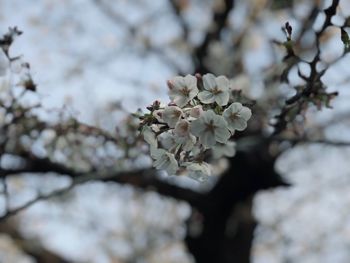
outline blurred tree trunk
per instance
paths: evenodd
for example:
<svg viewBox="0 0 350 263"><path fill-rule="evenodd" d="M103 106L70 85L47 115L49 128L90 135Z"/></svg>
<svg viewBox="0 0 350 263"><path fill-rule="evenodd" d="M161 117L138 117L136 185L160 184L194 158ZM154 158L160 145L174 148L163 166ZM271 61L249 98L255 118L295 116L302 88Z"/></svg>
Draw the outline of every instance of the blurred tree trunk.
<svg viewBox="0 0 350 263"><path fill-rule="evenodd" d="M218 183L207 195L203 200L201 205L188 222L188 233L186 239L187 247L198 263L207 262L218 262L222 263L243 262L250 262L251 247L256 223L252 214L252 198L257 191L274 187L287 185L274 170L275 159L268 153L268 145L262 144L261 146L248 152L239 152L231 161L230 169L223 175ZM195 227L202 229L196 233L190 230Z"/></svg>

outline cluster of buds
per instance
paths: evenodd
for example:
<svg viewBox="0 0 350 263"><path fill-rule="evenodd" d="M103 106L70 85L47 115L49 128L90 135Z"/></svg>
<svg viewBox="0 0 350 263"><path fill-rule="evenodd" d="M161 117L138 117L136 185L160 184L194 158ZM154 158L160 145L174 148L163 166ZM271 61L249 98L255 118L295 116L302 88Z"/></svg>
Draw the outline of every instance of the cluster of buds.
<svg viewBox="0 0 350 263"><path fill-rule="evenodd" d="M153 160L153 164L157 169L166 170L169 175L178 175L186 173L190 177L199 181L205 181L212 173L211 165L205 162L211 150L213 158L218 159L224 156L231 157L235 155L235 143L230 140L236 131L242 131L247 127L247 123L252 114L249 108L236 101L235 90L228 78L221 76L216 77L212 74L189 76L177 76L168 81L169 95L171 102L166 106L157 101L147 108L150 112L140 116L141 122L141 131L145 140L150 146L150 154Z"/></svg>

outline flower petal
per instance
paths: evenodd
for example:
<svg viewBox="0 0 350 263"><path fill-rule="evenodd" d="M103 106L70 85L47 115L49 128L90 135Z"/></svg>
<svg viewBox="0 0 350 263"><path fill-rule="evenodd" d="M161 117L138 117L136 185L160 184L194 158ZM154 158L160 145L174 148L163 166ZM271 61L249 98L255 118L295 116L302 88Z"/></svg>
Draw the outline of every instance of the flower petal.
<svg viewBox="0 0 350 263"><path fill-rule="evenodd" d="M198 96L199 100L203 103L208 104L213 103L215 101L215 97L214 94L208 91L203 91L198 94Z"/></svg>
<svg viewBox="0 0 350 263"><path fill-rule="evenodd" d="M206 131L202 133L200 137L200 140L203 145L210 148L211 147L216 144L215 136L216 138L215 134L212 133L214 132Z"/></svg>
<svg viewBox="0 0 350 263"><path fill-rule="evenodd" d="M226 92L222 92L218 94L215 96L215 100L218 105L223 106L227 105L227 104L229 100L229 94L226 90Z"/></svg>
<svg viewBox="0 0 350 263"><path fill-rule="evenodd" d="M251 118L252 114L251 110L247 107L243 107L239 113L240 116L247 121L248 120Z"/></svg>
<svg viewBox="0 0 350 263"><path fill-rule="evenodd" d="M157 144L158 145L156 137L154 132L153 132L149 126L144 126L142 133L145 141L152 147L157 148Z"/></svg>
<svg viewBox="0 0 350 263"><path fill-rule="evenodd" d="M246 120L245 120L242 118L238 118L234 120L233 125L234 126L236 130L241 131L243 131L245 128L246 130L247 124Z"/></svg>
<svg viewBox="0 0 350 263"><path fill-rule="evenodd" d="M173 101L176 105L182 108L183 107L190 101L189 97L181 95L176 95L178 96L175 96L172 98L169 96Z"/></svg>
<svg viewBox="0 0 350 263"><path fill-rule="evenodd" d="M228 91L229 89L230 82L229 81L225 76L218 76L215 80L217 85L220 90L224 91Z"/></svg>
<svg viewBox="0 0 350 263"><path fill-rule="evenodd" d="M229 131L226 127L222 127L221 129L221 127L215 130L215 137L216 141L217 141L221 143L226 143L228 139L229 139L231 135Z"/></svg>
<svg viewBox="0 0 350 263"><path fill-rule="evenodd" d="M209 90L209 91L214 89L217 85L215 80L215 76L212 74L208 73L203 76L203 82L204 88L205 90Z"/></svg>
<svg viewBox="0 0 350 263"><path fill-rule="evenodd" d="M190 89L197 89L198 92L197 85L197 78L189 74L184 77L184 81L187 88L188 87Z"/></svg>
<svg viewBox="0 0 350 263"><path fill-rule="evenodd" d="M206 127L205 123L200 119L198 119L193 121L192 121L190 125L190 130L192 134L199 137L204 131L205 131Z"/></svg>

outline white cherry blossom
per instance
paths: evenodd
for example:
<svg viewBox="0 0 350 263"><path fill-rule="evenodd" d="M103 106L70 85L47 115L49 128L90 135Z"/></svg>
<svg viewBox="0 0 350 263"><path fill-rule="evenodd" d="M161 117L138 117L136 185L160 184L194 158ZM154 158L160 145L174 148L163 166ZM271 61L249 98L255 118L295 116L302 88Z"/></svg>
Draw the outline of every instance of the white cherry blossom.
<svg viewBox="0 0 350 263"><path fill-rule="evenodd" d="M194 179L200 182L204 182L208 180L208 178L211 174L211 167L208 163L204 162L200 162L202 163L188 163L187 162L186 167L189 173L188 176L193 179Z"/></svg>
<svg viewBox="0 0 350 263"><path fill-rule="evenodd" d="M213 74L205 74L203 77L203 85L205 90L199 93L198 97L201 102L205 104L208 104L216 102L218 105L222 106L227 105L230 96L229 93L229 87L230 83L228 79L226 77L222 76L215 77Z"/></svg>
<svg viewBox="0 0 350 263"><path fill-rule="evenodd" d="M191 150L196 142L196 137L191 134L190 133L190 122L186 120L180 120L176 125L174 131L175 135L175 141L183 145L183 150L187 151Z"/></svg>
<svg viewBox="0 0 350 263"><path fill-rule="evenodd" d="M162 117L163 113L163 110L155 110L155 112L154 110L152 114L160 123L164 123L164 121Z"/></svg>
<svg viewBox="0 0 350 263"><path fill-rule="evenodd" d="M144 139L151 147L157 148L158 145L157 140L155 134L149 126L144 126L142 132Z"/></svg>
<svg viewBox="0 0 350 263"><path fill-rule="evenodd" d="M170 175L175 175L179 167L174 155L163 149L156 149L152 148L151 155L154 160L153 166L160 170L165 170Z"/></svg>
<svg viewBox="0 0 350 263"><path fill-rule="evenodd" d="M160 136L159 134L159 139L163 148L169 150L169 151L175 147L176 147L176 144L175 137L172 131L166 131L168 132L163 132Z"/></svg>
<svg viewBox="0 0 350 263"><path fill-rule="evenodd" d="M177 105L180 107L183 107L198 94L197 81L196 77L195 77L191 75L186 75L185 77L177 76L170 80L168 84L169 84L169 96L172 101Z"/></svg>
<svg viewBox="0 0 350 263"><path fill-rule="evenodd" d="M227 78L223 76L216 77L212 74L207 74L203 76L203 86L201 92L198 94L197 82L197 78L189 75L185 77L176 77L167 83L170 89L169 94L172 102L168 104L162 104L157 101L147 108L153 116L153 118L146 114L140 117L143 126L142 133L146 142L150 145L150 153L153 160L153 165L158 169L166 170L169 175L178 174L179 171L186 172L189 177L200 182L206 181L213 171L214 166L201 161L207 150L211 149L217 166L217 162L224 159L220 157L231 157L235 155L236 150L234 141L228 141L235 131L245 129L252 113L250 109L237 102L233 103L236 99L232 91L234 88Z"/></svg>
<svg viewBox="0 0 350 263"><path fill-rule="evenodd" d="M251 118L252 114L250 109L249 108L242 105L241 103L237 102L233 103L224 111L223 115L228 124L228 128L233 132L236 130L240 131L244 130L247 126L247 121Z"/></svg>
<svg viewBox="0 0 350 263"><path fill-rule="evenodd" d="M199 118L200 116L203 112L203 107L200 105L198 105L196 106L192 108L191 108L190 112L190 116L194 118Z"/></svg>
<svg viewBox="0 0 350 263"><path fill-rule="evenodd" d="M218 142L222 143L226 143L231 135L229 131L226 127L227 127L227 123L223 117L216 114L211 110L205 112L203 112L202 115L191 123L191 133L200 138L200 142L206 147L212 147Z"/></svg>
<svg viewBox="0 0 350 263"><path fill-rule="evenodd" d="M175 127L174 132L177 135L181 137L185 137L189 135L190 131L190 125L189 121L185 120L182 120L178 121Z"/></svg>
<svg viewBox="0 0 350 263"><path fill-rule="evenodd" d="M176 106L168 106L167 108L166 106L162 114L162 116L163 120L167 123L170 128L174 128L176 124L181 118L183 115L182 109Z"/></svg>

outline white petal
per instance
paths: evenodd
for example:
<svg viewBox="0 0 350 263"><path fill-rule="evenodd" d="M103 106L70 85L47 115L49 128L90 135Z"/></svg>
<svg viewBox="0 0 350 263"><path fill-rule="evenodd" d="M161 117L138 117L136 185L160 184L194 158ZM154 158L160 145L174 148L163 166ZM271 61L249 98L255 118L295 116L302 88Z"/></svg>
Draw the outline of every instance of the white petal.
<svg viewBox="0 0 350 263"><path fill-rule="evenodd" d="M176 95L178 96L174 96L173 98L170 97L176 105L182 108L183 107L190 101L190 98L186 96L182 95Z"/></svg>
<svg viewBox="0 0 350 263"><path fill-rule="evenodd" d="M165 108L162 115L163 119L168 125L170 128L174 128L176 124L179 120L183 114L182 110L179 107L175 106L169 106Z"/></svg>
<svg viewBox="0 0 350 263"><path fill-rule="evenodd" d="M215 116L214 114L213 117L214 125L218 127L225 128L227 125L227 123L225 119L223 119L225 118L219 115L216 115L214 112Z"/></svg>
<svg viewBox="0 0 350 263"><path fill-rule="evenodd" d="M229 81L225 76L218 76L215 80L219 89L223 91L228 91L229 89L230 82Z"/></svg>
<svg viewBox="0 0 350 263"><path fill-rule="evenodd" d="M214 122L215 120L215 119L219 116L215 114L212 110L209 110L204 112L203 113L201 117L205 123L211 123L209 122L213 120Z"/></svg>
<svg viewBox="0 0 350 263"><path fill-rule="evenodd" d="M171 82L176 90L178 91L182 89L185 85L185 82L183 77L179 76L175 76L175 77L171 79Z"/></svg>
<svg viewBox="0 0 350 263"><path fill-rule="evenodd" d="M165 154L165 150L163 149L159 149L151 146L150 148L150 152L151 156L153 159L157 159L161 158L161 156Z"/></svg>
<svg viewBox="0 0 350 263"><path fill-rule="evenodd" d="M155 135L151 129L150 127L146 126L144 126L142 133L145 141L152 147L158 148L157 147L158 143L157 142L156 136Z"/></svg>
<svg viewBox="0 0 350 263"><path fill-rule="evenodd" d="M212 74L208 73L203 76L203 81L204 89L209 90L210 90L214 89L217 85L215 80L215 76Z"/></svg>
<svg viewBox="0 0 350 263"><path fill-rule="evenodd" d="M208 91L203 91L198 94L198 96L199 100L203 103L207 104L212 103L215 101L215 97L214 94Z"/></svg>
<svg viewBox="0 0 350 263"><path fill-rule="evenodd" d="M211 166L207 163L203 162L201 163L189 163L186 168L188 169L189 173L189 175L188 176L200 182L202 182L206 181L211 174Z"/></svg>
<svg viewBox="0 0 350 263"><path fill-rule="evenodd" d="M154 111L153 111L152 115L160 122L164 122L164 119L163 121L162 116L163 110L156 110Z"/></svg>
<svg viewBox="0 0 350 263"><path fill-rule="evenodd" d="M198 119L191 122L190 129L191 133L195 135L195 136L199 136L205 131L206 127L205 123L203 122L201 118Z"/></svg>
<svg viewBox="0 0 350 263"><path fill-rule="evenodd" d="M189 151L192 150L196 142L196 137L192 135L190 135L186 141L183 146L183 150L185 151Z"/></svg>
<svg viewBox="0 0 350 263"><path fill-rule="evenodd" d="M200 140L203 145L207 147L211 147L216 144L215 138L215 134L213 134L213 133L209 131L205 131L205 133L204 131L200 137Z"/></svg>
<svg viewBox="0 0 350 263"><path fill-rule="evenodd" d="M162 156L158 159L157 159L154 161L153 166L160 170L163 170L167 168L169 164L169 161L167 156L164 155Z"/></svg>
<svg viewBox="0 0 350 263"><path fill-rule="evenodd" d="M233 103L229 106L229 107L232 113L236 113L240 111L241 111L241 110L243 107L241 103L235 102Z"/></svg>
<svg viewBox="0 0 350 263"><path fill-rule="evenodd" d="M239 113L240 116L247 121L248 120L251 118L252 114L251 110L247 107L243 107Z"/></svg>
<svg viewBox="0 0 350 263"><path fill-rule="evenodd" d="M232 124L232 127L235 127L233 128L239 131L244 131L242 130L246 129L247 125L246 119L245 121L243 118L238 118L234 120Z"/></svg>
<svg viewBox="0 0 350 263"><path fill-rule="evenodd" d="M166 170L169 175L173 175L177 172L178 168L178 164L176 160L174 155L170 153L166 153L166 154L168 158L168 167L167 165Z"/></svg>
<svg viewBox="0 0 350 263"><path fill-rule="evenodd" d="M216 101L218 105L223 106L227 105L227 104L229 100L229 93L227 92L222 92L218 94L215 97L215 101Z"/></svg>
<svg viewBox="0 0 350 263"><path fill-rule="evenodd" d="M188 135L189 134L190 124L187 120L182 120L178 121L175 127L174 132L177 135L183 137Z"/></svg>
<svg viewBox="0 0 350 263"><path fill-rule="evenodd" d="M198 88L197 87L197 78L193 76L188 74L189 75L186 75L184 79L186 86L190 89Z"/></svg>
<svg viewBox="0 0 350 263"><path fill-rule="evenodd" d="M221 143L226 143L228 139L229 139L231 135L228 129L226 128L219 128L215 130L215 137L216 141L217 141Z"/></svg>
<svg viewBox="0 0 350 263"><path fill-rule="evenodd" d="M206 182L208 180L209 176L199 171L193 171L195 172L191 172L188 174L188 178L189 177L201 183Z"/></svg>
<svg viewBox="0 0 350 263"><path fill-rule="evenodd" d="M194 107L190 110L190 116L195 118L199 118L203 112L203 109L201 105L198 105Z"/></svg>
<svg viewBox="0 0 350 263"><path fill-rule="evenodd" d="M175 140L174 135L170 132L165 132L160 135L159 134L159 139L161 143L162 147L163 147L168 150L175 146Z"/></svg>

